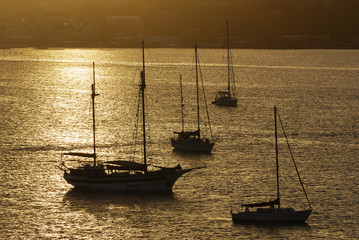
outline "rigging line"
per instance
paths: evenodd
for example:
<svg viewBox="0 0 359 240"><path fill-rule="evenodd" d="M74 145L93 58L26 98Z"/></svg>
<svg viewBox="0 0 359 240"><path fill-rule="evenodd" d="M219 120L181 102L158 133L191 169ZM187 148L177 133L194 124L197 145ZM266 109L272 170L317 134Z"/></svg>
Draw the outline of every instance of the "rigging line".
<svg viewBox="0 0 359 240"><path fill-rule="evenodd" d="M146 136L148 140L147 139L146 143L147 141L149 148L152 143L151 138L151 124L150 126L151 121L147 120L149 119L149 114L146 114L146 129L147 133ZM146 113L149 113L149 107L147 103L148 103L148 94L145 94L145 106L142 107L145 107Z"/></svg>
<svg viewBox="0 0 359 240"><path fill-rule="evenodd" d="M231 78L230 74L231 70L230 65L230 46L229 42L230 42L229 36L229 32L228 19L226 22L226 39L227 55L227 65L228 63L227 67L228 81L228 87L229 95L231 95Z"/></svg>
<svg viewBox="0 0 359 240"><path fill-rule="evenodd" d="M143 116L141 112L142 112L142 108L144 107L142 104L142 92L141 85L140 83L138 90L139 90L138 95L138 108L137 119L137 123L136 142L135 147L138 146L138 151L140 158L138 159L143 159L143 140L141 134L141 130L143 135L143 128L142 126L143 122L142 120Z"/></svg>
<svg viewBox="0 0 359 240"><path fill-rule="evenodd" d="M199 60L197 48L197 45L195 45L195 64L196 88L196 101L197 119L197 124L198 136L200 139L200 109L199 96L199 92L198 71L199 65L198 60Z"/></svg>
<svg viewBox="0 0 359 240"><path fill-rule="evenodd" d="M277 112L278 116L281 126L282 130L288 146L288 150L289 149L293 164L294 164L297 174L298 177L302 188L305 195L305 196L310 208L312 208L308 197L302 181L296 163L294 159L294 156L290 147L290 145L286 134L284 128L283 124L278 111Z"/></svg>
<svg viewBox="0 0 359 240"><path fill-rule="evenodd" d="M181 103L181 118L182 128L182 132L184 132L184 111L183 96L183 91L182 80L182 76L180 73L180 87Z"/></svg>
<svg viewBox="0 0 359 240"><path fill-rule="evenodd" d="M132 142L133 142L131 150L132 155L131 153L132 159L130 160L134 161L135 149L137 145L138 133L139 120L140 102L140 97L139 99L140 93L140 87L138 90L138 94L136 98L137 102L136 113L136 120L134 128L135 128L134 130Z"/></svg>
<svg viewBox="0 0 359 240"><path fill-rule="evenodd" d="M142 118L143 118L142 112L142 108L144 107L142 104L142 89L141 84L140 84L138 95L138 100L137 125L136 140L135 149L137 146L139 158L137 159L143 159L143 137L142 139L143 133L143 128L142 124L143 124ZM142 136L141 134L142 131Z"/></svg>
<svg viewBox="0 0 359 240"><path fill-rule="evenodd" d="M233 92L235 97L237 97L236 92L235 77L234 69L233 64L233 57L231 53L232 50L230 50L230 55L231 67L232 77L233 85L232 83L233 88Z"/></svg>
<svg viewBox="0 0 359 240"><path fill-rule="evenodd" d="M202 87L203 94L206 110L208 123L211 137L212 141L214 141L213 138L212 128L211 127L209 114L208 107L206 99L204 84L201 70L200 65L200 61L198 57L198 64L199 68L200 76Z"/></svg>

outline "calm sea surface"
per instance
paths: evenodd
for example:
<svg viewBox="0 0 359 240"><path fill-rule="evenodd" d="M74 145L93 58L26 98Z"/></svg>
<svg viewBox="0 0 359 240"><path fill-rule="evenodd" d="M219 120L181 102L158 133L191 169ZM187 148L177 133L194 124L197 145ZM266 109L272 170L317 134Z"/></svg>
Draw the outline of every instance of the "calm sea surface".
<svg viewBox="0 0 359 240"><path fill-rule="evenodd" d="M181 130L179 76L183 76L183 91L185 106L185 126L187 130L195 129L195 108L194 49L146 49L146 65L150 163L173 166L179 163L185 168L207 166L184 175L176 182L172 195L126 195L107 193L86 193L72 190L72 186L66 183L57 167L62 162L61 153L73 150L90 150L92 142L90 92L92 80L92 62L96 62L96 87L101 96L96 98L98 151L100 160L129 159L136 120L137 96L142 60L141 49L8 49L0 51L0 239L242 239L354 239L359 237L359 50L233 50L239 108L225 108L210 104L217 90L226 89L225 50L199 49L201 73L205 87L213 133L216 143L211 155L182 154L172 151L170 142L173 132ZM278 108L314 212L305 225L237 225L232 223L230 211L242 203L275 199L275 162L273 108L275 104ZM279 140L282 205L300 209L307 206L282 136ZM204 110L200 118L205 119Z"/></svg>

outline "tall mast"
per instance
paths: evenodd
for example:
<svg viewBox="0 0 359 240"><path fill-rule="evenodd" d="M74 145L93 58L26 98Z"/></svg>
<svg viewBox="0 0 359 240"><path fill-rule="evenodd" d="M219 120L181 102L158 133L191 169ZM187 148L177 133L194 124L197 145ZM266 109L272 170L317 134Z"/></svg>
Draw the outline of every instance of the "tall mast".
<svg viewBox="0 0 359 240"><path fill-rule="evenodd" d="M199 91L198 74L198 65L197 60L198 62L197 49L197 45L195 45L195 58L196 74L196 85L197 101L197 119L198 131L200 135L200 120L199 103Z"/></svg>
<svg viewBox="0 0 359 240"><path fill-rule="evenodd" d="M278 140L277 131L277 109L275 105L274 107L274 112L275 130L275 142L276 160L276 169L277 187L277 194L278 206L280 209L280 200L279 183L279 170L278 153L278 149L277 138Z"/></svg>
<svg viewBox="0 0 359 240"><path fill-rule="evenodd" d="M182 124L182 132L184 132L184 114L183 109L184 105L183 102L183 98L182 83L182 75L180 75L180 85L181 101L181 108Z"/></svg>
<svg viewBox="0 0 359 240"><path fill-rule="evenodd" d="M228 67L227 65L228 75L228 87L229 95L231 98L231 94L230 77L230 56L229 39L229 34L228 19L226 22L226 39L227 55L227 59Z"/></svg>
<svg viewBox="0 0 359 240"><path fill-rule="evenodd" d="M99 95L100 94L96 94L95 89L95 64L93 61L93 77L92 92L91 97L92 95L92 104L93 122L93 147L94 161L94 165L95 167L97 163L96 160L96 133L95 135L96 130L95 119L95 97Z"/></svg>
<svg viewBox="0 0 359 240"><path fill-rule="evenodd" d="M145 129L146 131L145 122L145 86L146 88L145 79L145 64L144 45L144 41L142 41L142 45L143 63L143 69L141 73L142 82L141 83L142 102L142 116L143 124L142 122L143 128L143 152L144 158L145 172L147 172L147 166L146 147L146 134Z"/></svg>

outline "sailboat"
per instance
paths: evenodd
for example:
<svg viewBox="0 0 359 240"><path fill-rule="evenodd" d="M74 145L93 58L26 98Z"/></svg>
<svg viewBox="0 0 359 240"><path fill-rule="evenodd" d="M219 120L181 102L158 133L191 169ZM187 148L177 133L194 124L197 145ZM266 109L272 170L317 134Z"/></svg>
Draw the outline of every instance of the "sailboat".
<svg viewBox="0 0 359 240"><path fill-rule="evenodd" d="M213 139L213 135L211 141L209 138L205 138L201 132L200 125L200 116L199 95L198 66L198 60L197 47L195 44L195 58L196 76L197 110L197 131L184 131L183 114L183 109L182 86L182 78L180 78L181 90L181 98L182 120L182 131L173 133L177 135L171 139L171 144L174 148L176 150L188 152L211 153L214 144ZM208 121L209 120L208 111L207 112ZM210 123L209 126L210 128Z"/></svg>
<svg viewBox="0 0 359 240"><path fill-rule="evenodd" d="M88 164L75 168L67 167L64 162L60 167L63 171L65 180L76 188L81 188L97 190L109 190L115 192L134 192L138 193L155 191L156 192L172 192L172 188L178 178L184 174L194 169L182 169L180 165L173 167L151 166L147 163L146 144L145 106L145 74L144 47L144 43L142 43L143 55L143 69L141 72L140 94L142 102L143 159L143 162L139 163L132 161L110 161L101 163L97 160L95 130L95 97L99 95L95 92L95 73L93 79L91 99L92 97L93 128L93 153L87 153L70 152L65 154L66 155L88 158L93 158L93 165Z"/></svg>
<svg viewBox="0 0 359 240"><path fill-rule="evenodd" d="M231 50L229 44L229 32L228 21L226 21L226 36L227 56L227 73L228 83L227 90L223 91L218 91L214 101L212 103L219 106L224 106L237 107L236 87L235 86L234 74L232 61Z"/></svg>
<svg viewBox="0 0 359 240"><path fill-rule="evenodd" d="M255 222L264 222L268 223L281 222L289 223L298 222L303 222L307 220L310 215L312 211L311 205L302 182L291 150L285 133L284 128L276 107L274 107L275 135L276 164L277 191L277 199L266 202L243 204L242 207L246 210L235 213L231 210L232 218L234 222L242 223ZM298 177L309 206L309 209L296 211L292 208L281 208L280 202L279 173L278 155L277 134L277 115L278 115L282 128L284 136L285 136ZM256 210L251 210L254 208Z"/></svg>

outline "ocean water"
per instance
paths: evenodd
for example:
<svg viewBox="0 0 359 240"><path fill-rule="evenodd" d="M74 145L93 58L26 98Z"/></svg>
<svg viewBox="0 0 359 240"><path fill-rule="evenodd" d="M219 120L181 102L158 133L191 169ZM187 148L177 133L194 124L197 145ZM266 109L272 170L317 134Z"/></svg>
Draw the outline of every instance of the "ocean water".
<svg viewBox="0 0 359 240"><path fill-rule="evenodd" d="M86 192L76 191L64 180L58 167L63 160L61 153L73 150L91 150L92 140L90 90L92 79L92 62L95 62L96 88L100 95L96 99L97 149L100 160L128 159L131 154L136 117L138 87L142 65L142 49L0 49L0 239L355 239L359 238L359 158L359 50L232 50L239 102L238 108L219 107L211 104L217 90L226 89L226 75L225 50L198 49L201 70L215 143L212 155L181 154L172 150L170 143L173 132L181 130L179 75L182 74L186 130L195 129L195 94L194 49L145 49L149 136L149 162L156 165L191 167L206 167L186 174L177 181L171 195L144 195ZM232 222L230 212L241 204L256 201L265 201L276 197L273 105L277 106L314 212L304 225L239 225ZM308 208L282 135L279 139L279 152L282 206L290 206L299 209ZM201 119L205 120L205 110L202 105Z"/></svg>

